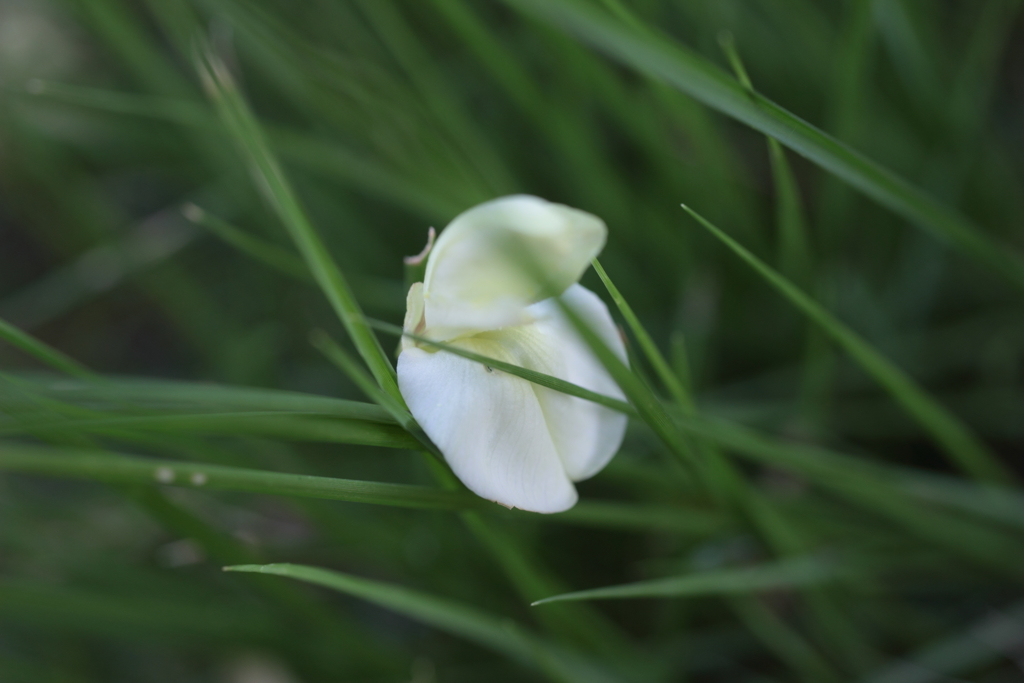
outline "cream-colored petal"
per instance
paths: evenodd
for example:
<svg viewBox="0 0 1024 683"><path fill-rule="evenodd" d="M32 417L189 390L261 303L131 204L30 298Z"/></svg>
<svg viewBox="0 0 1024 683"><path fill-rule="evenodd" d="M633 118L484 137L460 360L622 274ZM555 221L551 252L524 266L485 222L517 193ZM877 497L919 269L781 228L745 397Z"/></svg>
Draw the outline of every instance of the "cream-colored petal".
<svg viewBox="0 0 1024 683"><path fill-rule="evenodd" d="M399 357L397 370L400 389L414 417L441 451L459 479L477 495L510 507L545 513L561 512L572 507L577 499L576 491L566 474L551 437L545 417L531 383L443 351L433 352L408 346ZM496 341L472 338L455 341L455 345L498 359L515 362Z"/></svg>
<svg viewBox="0 0 1024 683"><path fill-rule="evenodd" d="M486 202L459 215L442 232L429 256L424 283L424 303L427 336L440 341L530 321L524 308L538 301L543 289L516 258L515 247L524 249L530 262L542 269L551 286L559 292L575 283L604 245L607 230L602 220L588 213L528 195L516 195Z"/></svg>
<svg viewBox="0 0 1024 683"><path fill-rule="evenodd" d="M407 295L407 306L403 326L405 332L422 335L425 328L423 294L423 284L418 282L412 284ZM402 336L400 343L400 349L404 351L405 349L416 345L415 340Z"/></svg>
<svg viewBox="0 0 1024 683"><path fill-rule="evenodd" d="M510 328L486 335L499 340L519 365L552 375L596 392L624 400L624 395L554 300L546 300L529 307L535 323L515 328ZM603 468L620 448L628 421L626 415L586 400L534 385L553 442L570 479L577 481L591 477ZM627 361L625 346L605 304L591 291L576 283L561 296L623 361Z"/></svg>

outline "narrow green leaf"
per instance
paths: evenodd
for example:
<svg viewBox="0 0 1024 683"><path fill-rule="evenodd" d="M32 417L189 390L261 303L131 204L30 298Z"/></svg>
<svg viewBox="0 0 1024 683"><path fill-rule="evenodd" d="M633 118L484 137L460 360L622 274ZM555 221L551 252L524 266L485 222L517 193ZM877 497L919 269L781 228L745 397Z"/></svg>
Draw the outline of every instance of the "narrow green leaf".
<svg viewBox="0 0 1024 683"><path fill-rule="evenodd" d="M379 406L368 403L282 390L220 385L208 382L196 382L105 376L101 382L80 381L27 374L10 374L9 377L36 395L120 415L130 412L191 413L225 413L249 411L276 412L293 412L332 416L352 420L363 420L395 425L395 420ZM0 407L12 407L24 404L25 399L21 393L6 391L0 384Z"/></svg>
<svg viewBox="0 0 1024 683"><path fill-rule="evenodd" d="M350 378L365 394L381 407L400 425L408 432L421 431L409 411L402 397L396 399L382 391L365 372L331 337L321 330L314 330L310 336L311 343Z"/></svg>
<svg viewBox="0 0 1024 683"><path fill-rule="evenodd" d="M388 412L405 431L440 462L444 462L444 456L419 425L409 411L403 399L396 400L378 388L367 374L337 343L321 330L315 330L311 335L311 343L353 380L362 391Z"/></svg>
<svg viewBox="0 0 1024 683"><path fill-rule="evenodd" d="M626 402L592 391L552 376L468 351L443 342L439 342L408 332L397 326L382 321L367 319L367 324L371 327L390 334L407 337L416 341L485 365L522 378L542 386L573 396L594 402L614 410L631 415L636 415L634 408Z"/></svg>
<svg viewBox="0 0 1024 683"><path fill-rule="evenodd" d="M595 683L616 680L614 676L585 660L543 640L509 619L491 615L472 607L403 587L318 568L291 564L225 566L225 571L250 572L288 577L322 586L363 599L521 662L531 664L555 681Z"/></svg>
<svg viewBox="0 0 1024 683"><path fill-rule="evenodd" d="M307 282L312 281L312 277L304 262L300 258L289 252L263 240L253 236L217 217L193 203L187 203L182 208L182 213L189 220L205 228L225 242L253 258L291 277Z"/></svg>
<svg viewBox="0 0 1024 683"><path fill-rule="evenodd" d="M1 319L0 320L0 338L1 338L53 368L79 378L88 378L93 376L90 370L65 354L41 342L25 332Z"/></svg>
<svg viewBox="0 0 1024 683"><path fill-rule="evenodd" d="M681 406L692 409L693 402L691 397L670 366L627 302L597 259L593 259L592 264L618 309L625 319L631 331L638 341L648 360L654 368L656 373L674 400Z"/></svg>
<svg viewBox="0 0 1024 683"><path fill-rule="evenodd" d="M207 48L197 56L197 67L207 93L215 105L227 129L243 152L259 180L260 187L290 234L314 277L336 312L380 387L391 396L400 400L400 394L391 362L368 326L345 278L314 229L277 160L267 144L260 126L224 64Z"/></svg>
<svg viewBox="0 0 1024 683"><path fill-rule="evenodd" d="M694 452L674 424L664 405L642 379L629 368L605 343L573 309L562 301L560 297L554 298L562 311L635 408L638 415L647 424L669 449L679 457L683 463L697 470L702 469Z"/></svg>
<svg viewBox="0 0 1024 683"><path fill-rule="evenodd" d="M435 193L413 179L337 144L331 144L300 131L279 127L263 126L272 148L289 162L329 176L369 194L397 203L432 220L456 214L464 206ZM188 100L165 97L159 98L33 79L29 85L29 94L35 97L110 113L161 120L178 125L220 131L217 121L204 106Z"/></svg>
<svg viewBox="0 0 1024 683"><path fill-rule="evenodd" d="M810 275L810 256L808 244L806 223L803 213L798 186L782 147L776 139L766 136L775 192L776 220L779 242L779 265L781 272L794 281L803 284ZM740 56L731 32L723 32L719 37L719 41L740 84L751 93L755 92L752 82Z"/></svg>
<svg viewBox="0 0 1024 683"><path fill-rule="evenodd" d="M832 580L838 577L838 569L835 562L816 557L805 557L749 567L723 569L574 592L550 597L534 602L535 606L551 602L571 600L642 598L694 597L751 593L788 588Z"/></svg>
<svg viewBox="0 0 1024 683"><path fill-rule="evenodd" d="M933 502L920 488L912 472L844 455L819 447L791 444L764 437L739 425L700 418L679 416L676 422L682 430L696 437L703 438L746 458L793 472L839 495L872 514L892 520L911 533L928 542L948 549L961 556L1016 578L1023 574L1024 556L1013 536L1002 532L988 524L977 524L921 502ZM978 494L979 501L985 500L984 488Z"/></svg>
<svg viewBox="0 0 1024 683"><path fill-rule="evenodd" d="M0 423L0 435L86 433L115 435L140 431L167 434L194 434L236 436L257 436L290 440L323 442L405 449L420 448L419 442L400 427L379 422L354 420L290 412L286 413L251 411L242 413L215 413L82 418L63 419L51 417L36 419L20 419L11 424Z"/></svg>
<svg viewBox="0 0 1024 683"><path fill-rule="evenodd" d="M558 27L621 62L648 76L664 81L708 106L773 138L827 170L916 225L931 232L1001 275L1020 289L1024 289L1024 261L1015 250L995 242L958 212L942 204L894 173L859 153L761 95L748 92L742 85L699 55L648 28L642 30L628 26L577 0L504 0L508 4Z"/></svg>
<svg viewBox="0 0 1024 683"><path fill-rule="evenodd" d="M281 473L242 468L106 454L85 450L49 448L4 442L0 446L0 470L57 477L81 479L117 484L156 485L172 485L193 488L303 497L423 509L457 510L482 506L482 500L470 495L411 485L352 480L318 476Z"/></svg>
<svg viewBox="0 0 1024 683"><path fill-rule="evenodd" d="M877 351L862 338L780 274L690 208L683 205L684 209L696 220L756 271L823 330L829 337L849 353L854 360L898 401L933 437L943 448L954 463L978 480L999 483L1013 481L1014 477L959 419L934 400L905 373Z"/></svg>

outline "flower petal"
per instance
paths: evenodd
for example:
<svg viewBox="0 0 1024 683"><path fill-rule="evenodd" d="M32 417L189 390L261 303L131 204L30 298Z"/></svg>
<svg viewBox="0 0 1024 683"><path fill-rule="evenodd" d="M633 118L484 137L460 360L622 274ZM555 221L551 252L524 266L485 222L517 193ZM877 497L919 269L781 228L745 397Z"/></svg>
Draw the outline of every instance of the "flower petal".
<svg viewBox="0 0 1024 683"><path fill-rule="evenodd" d="M421 336L424 331L424 316L423 283L417 282L412 284L407 295L406 306L406 312L403 324L403 331ZM416 342L408 337L402 336L400 343L400 350L416 346Z"/></svg>
<svg viewBox="0 0 1024 683"><path fill-rule="evenodd" d="M399 357L397 370L400 389L413 415L441 451L459 479L477 495L507 506L543 513L561 512L572 507L577 499L576 491L566 474L552 440L533 385L525 380L442 351L431 352L415 347L406 347ZM457 340L454 344L474 352L510 362L515 362L495 340L471 338Z"/></svg>
<svg viewBox="0 0 1024 683"><path fill-rule="evenodd" d="M624 400L624 395L554 300L549 299L530 306L529 311L535 319L535 323L488 334L502 340L503 346L516 360L517 364L560 378L596 392ZM592 402L539 386L534 385L553 442L569 478L574 481L586 479L600 471L617 452L622 442L627 424L627 415ZM625 346L607 308L597 295L577 283L561 296L623 361L627 361Z"/></svg>
<svg viewBox="0 0 1024 683"><path fill-rule="evenodd" d="M575 283L604 245L607 230L602 220L588 213L528 195L516 195L483 203L459 215L442 232L429 256L424 283L426 335L439 341L530 321L524 310L541 296L541 287L509 254L510 241L518 239L559 292Z"/></svg>

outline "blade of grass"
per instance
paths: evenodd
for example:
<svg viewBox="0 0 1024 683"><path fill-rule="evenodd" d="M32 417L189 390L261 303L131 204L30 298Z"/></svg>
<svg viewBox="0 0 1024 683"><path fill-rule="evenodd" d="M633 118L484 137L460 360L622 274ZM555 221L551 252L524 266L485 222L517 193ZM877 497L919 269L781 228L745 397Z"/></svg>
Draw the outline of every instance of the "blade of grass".
<svg viewBox="0 0 1024 683"><path fill-rule="evenodd" d="M816 557L806 557L742 568L730 568L650 580L627 584L579 591L553 596L534 602L534 606L558 601L608 599L694 597L740 594L776 590L832 580L839 576L835 562Z"/></svg>
<svg viewBox="0 0 1024 683"><path fill-rule="evenodd" d="M799 286L809 289L812 284L813 268L806 221L798 185L783 148L776 139L766 136L775 194L776 213L775 218L778 237L778 267L781 272ZM800 413L812 426L824 422L824 409L828 404L829 374L832 368L832 351L822 337L822 333L812 323L808 324L798 404ZM731 33L725 32L719 35L719 42L739 81L749 92L754 93L753 85L740 56Z"/></svg>
<svg viewBox="0 0 1024 683"><path fill-rule="evenodd" d="M900 403L933 437L957 466L980 481L999 483L1013 482L1014 477L959 419L934 400L905 373L877 351L858 335L788 280L690 208L683 205L684 209L698 222L728 247L817 325L835 342L850 354L853 359Z"/></svg>
<svg viewBox="0 0 1024 683"><path fill-rule="evenodd" d="M304 262L298 257L289 252L261 239L257 238L213 215L195 204L189 203L182 206L182 213L189 220L207 229L226 243L255 259L291 277L308 282L312 281L312 277Z"/></svg>
<svg viewBox="0 0 1024 683"><path fill-rule="evenodd" d="M0 446L0 470L19 473L89 480L117 484L166 485L288 496L293 496L422 509L456 510L483 506L482 500L469 495L412 485L342 479L318 476L280 473L242 468L103 454L85 450L47 448L4 442Z"/></svg>
<svg viewBox="0 0 1024 683"><path fill-rule="evenodd" d="M781 272L797 283L806 284L811 274L811 262L806 223L797 183L782 147L776 139L766 136L775 191L776 225L778 234L779 266ZM724 31L719 37L719 42L740 84L749 92L756 92L737 49L733 35Z"/></svg>
<svg viewBox="0 0 1024 683"><path fill-rule="evenodd" d="M597 273L619 311L625 319L630 329L638 341L645 355L671 396L680 406L692 408L692 399L659 350L653 340L643 327L630 306L608 276L605 270L598 260L594 258L592 265Z"/></svg>
<svg viewBox="0 0 1024 683"><path fill-rule="evenodd" d="M414 419L403 400L396 400L378 388L366 373L337 343L321 330L314 330L311 336L311 343L347 375L365 394L386 410L405 431L419 443L421 447L432 455L440 462L444 462L444 456Z"/></svg>
<svg viewBox="0 0 1024 683"><path fill-rule="evenodd" d="M259 181L259 186L287 229L313 275L344 325L357 349L383 390L397 400L401 400L393 366L371 330L366 324L361 310L345 278L314 229L277 160L266 143L260 126L223 62L208 47L197 54L197 67L205 88L230 134L241 149Z"/></svg>
<svg viewBox="0 0 1024 683"><path fill-rule="evenodd" d="M1024 289L1024 260L1012 249L995 242L958 212L942 204L897 175L760 95L751 93L721 70L695 53L648 28L643 30L631 28L576 0L504 0L507 4L556 26L642 73L667 82L708 106L776 139L916 225L928 230L999 274L1018 288Z"/></svg>
<svg viewBox="0 0 1024 683"><path fill-rule="evenodd" d="M1 319L0 320L0 337L14 346L24 351L52 368L76 377L84 379L94 377L93 373L83 365L61 352L38 340L27 333Z"/></svg>
<svg viewBox="0 0 1024 683"><path fill-rule="evenodd" d="M469 530L492 556L521 595L529 601L550 592L556 584L554 579L531 557L531 553L514 537L498 528L491 520L486 520L474 512L464 512L461 516ZM548 630L566 636L579 643L594 648L616 652L626 652L624 640L614 627L598 614L575 608L562 609L543 615L541 620ZM391 404L381 392L369 384L368 380L339 347L328 339L320 339L319 347L351 376L369 395L390 406L392 413L416 435L435 459L431 464L436 479L445 489L463 491L464 487L454 476L444 463L443 456L413 419L404 405ZM608 397L604 397L553 377L470 353L474 360L556 389L568 391L609 400L626 409L629 405ZM368 321L371 325L398 335L406 334L401 328L376 321ZM460 348L437 344L440 349L463 355Z"/></svg>
<svg viewBox="0 0 1024 683"><path fill-rule="evenodd" d="M474 168L485 193L503 194L518 185L500 157L491 148L487 139L478 128L477 123L449 87L444 73L434 68L434 60L396 6L387 0L358 0L358 4L369 23L404 71L440 126L447 129L448 134L459 147L462 154Z"/></svg>
<svg viewBox="0 0 1024 683"><path fill-rule="evenodd" d="M472 607L403 587L318 568L292 564L226 566L224 571L251 572L288 577L322 586L363 599L521 662L529 663L549 676L552 680L590 682L616 680L608 672L543 640L509 619L493 616Z"/></svg>
<svg viewBox="0 0 1024 683"><path fill-rule="evenodd" d="M89 418L81 419L21 419L12 424L0 424L0 435L30 434L35 436L55 434L95 433L115 436L139 431L166 434L199 434L233 436L257 436L290 440L311 441L405 449L419 448L419 442L399 426L377 422L349 420L289 413L251 411L244 413L218 413Z"/></svg>
<svg viewBox="0 0 1024 683"><path fill-rule="evenodd" d="M311 343L316 348L351 379L363 392L390 415L406 431L417 436L426 438L409 411L402 398L396 399L382 391L356 362L328 335L323 330L314 330L310 336ZM437 449L431 444L431 450L437 454Z"/></svg>
<svg viewBox="0 0 1024 683"><path fill-rule="evenodd" d="M358 154L347 148L293 129L264 125L263 129L273 150L291 163L312 171L328 175L334 180L357 188L363 192L404 206L413 212L434 221L457 213L465 205L433 192L416 179ZM202 133L222 131L216 118L200 103L182 99L146 96L35 79L29 83L27 94L33 97L115 114L162 120L178 125L202 129Z"/></svg>
<svg viewBox="0 0 1024 683"><path fill-rule="evenodd" d="M614 410L630 415L637 415L633 407L625 402L584 388L552 376L468 351L446 343L434 341L404 330L398 326L372 319L367 319L367 324L371 327L386 333L409 338L419 343L428 345L439 349L522 378L553 390L594 402Z"/></svg>
<svg viewBox="0 0 1024 683"><path fill-rule="evenodd" d="M692 417L677 417L680 428L696 437L705 438L732 452L757 462L771 465L796 473L852 502L869 513L892 520L917 537L1006 575L1019 579L1024 565L1024 554L1018 551L1019 544L1012 537L987 524L976 524L915 500L914 486L908 482L907 475L894 476L893 468L841 455L823 448L782 443L759 435L739 425Z"/></svg>
<svg viewBox="0 0 1024 683"><path fill-rule="evenodd" d="M379 667L390 654L377 646L372 637L343 614L337 613L296 586L253 575L250 587L286 615L291 623L290 635L300 643L305 658L318 663L320 669L333 675L353 675L352 658L364 659ZM172 501L158 489L138 486L125 488L130 498L171 534L197 542L210 560L220 564L260 562L262 558L255 548L213 526L181 505Z"/></svg>
<svg viewBox="0 0 1024 683"><path fill-rule="evenodd" d="M248 411L291 412L325 415L346 419L395 424L394 419L384 410L373 404L289 391L221 385L211 383L104 376L102 382L79 381L27 374L7 374L7 378L18 383L37 395L114 413L157 411L161 413L223 413ZM0 390L0 406L11 407L23 404L27 400L16 393Z"/></svg>

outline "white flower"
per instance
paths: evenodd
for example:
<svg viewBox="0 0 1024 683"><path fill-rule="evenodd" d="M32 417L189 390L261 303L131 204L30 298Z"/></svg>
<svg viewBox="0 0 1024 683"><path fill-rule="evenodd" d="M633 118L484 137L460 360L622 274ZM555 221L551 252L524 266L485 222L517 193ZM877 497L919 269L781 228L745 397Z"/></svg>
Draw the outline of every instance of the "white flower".
<svg viewBox="0 0 1024 683"><path fill-rule="evenodd" d="M553 299L540 300L542 289L507 252L512 239L525 248L529 259L543 269L546 280L624 362L625 348L605 304L577 281L604 245L607 229L599 217L531 196L517 195L486 202L457 216L441 234L428 258L424 283L414 283L408 294L405 331L559 378L604 394L623 399L622 393ZM476 494L506 506L546 513L565 511L577 502L574 482L593 476L605 466L621 445L627 416L591 402L564 394L404 337L397 367L399 387L413 415L440 450L458 478Z"/></svg>

